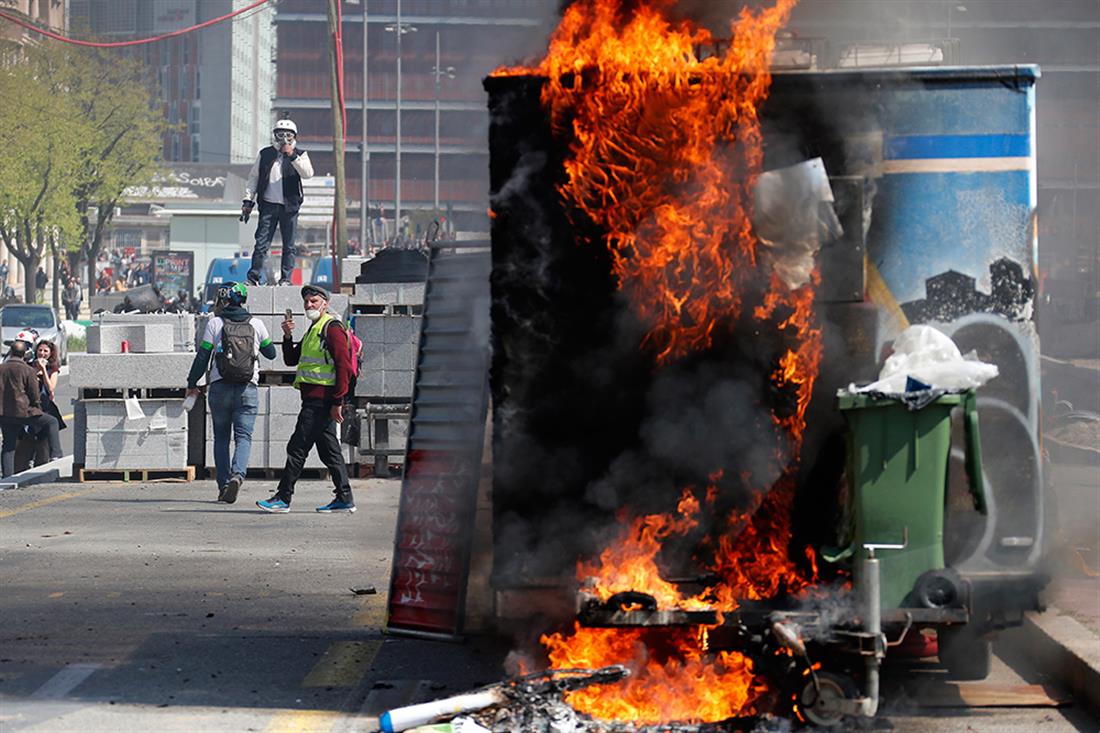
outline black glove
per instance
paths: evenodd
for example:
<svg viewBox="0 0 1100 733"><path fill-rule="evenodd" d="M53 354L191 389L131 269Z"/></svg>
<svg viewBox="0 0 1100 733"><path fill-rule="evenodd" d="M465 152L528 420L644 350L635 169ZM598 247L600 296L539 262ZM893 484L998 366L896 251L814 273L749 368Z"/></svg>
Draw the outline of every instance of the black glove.
<svg viewBox="0 0 1100 733"><path fill-rule="evenodd" d="M239 221L247 223L249 220L254 204L251 200L243 200L242 205L242 212L239 218Z"/></svg>

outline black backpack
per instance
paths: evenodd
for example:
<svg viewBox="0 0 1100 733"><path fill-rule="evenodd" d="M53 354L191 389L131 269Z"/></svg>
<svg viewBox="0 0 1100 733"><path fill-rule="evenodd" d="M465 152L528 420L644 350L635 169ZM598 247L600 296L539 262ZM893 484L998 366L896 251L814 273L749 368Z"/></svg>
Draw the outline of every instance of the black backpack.
<svg viewBox="0 0 1100 733"><path fill-rule="evenodd" d="M227 321L223 321L220 347L215 353L215 363L222 380L231 383L248 383L253 379L257 360L255 349L255 330L250 321Z"/></svg>

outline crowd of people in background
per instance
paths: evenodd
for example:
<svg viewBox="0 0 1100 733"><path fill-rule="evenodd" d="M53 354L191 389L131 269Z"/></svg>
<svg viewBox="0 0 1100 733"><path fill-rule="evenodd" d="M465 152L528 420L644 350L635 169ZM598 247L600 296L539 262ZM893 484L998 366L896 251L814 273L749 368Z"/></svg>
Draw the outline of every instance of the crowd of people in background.
<svg viewBox="0 0 1100 733"><path fill-rule="evenodd" d="M118 292L152 282L152 263L139 261L135 248L130 247L122 249L117 248L99 253L97 268L99 273L95 285L95 292L100 294L113 291Z"/></svg>

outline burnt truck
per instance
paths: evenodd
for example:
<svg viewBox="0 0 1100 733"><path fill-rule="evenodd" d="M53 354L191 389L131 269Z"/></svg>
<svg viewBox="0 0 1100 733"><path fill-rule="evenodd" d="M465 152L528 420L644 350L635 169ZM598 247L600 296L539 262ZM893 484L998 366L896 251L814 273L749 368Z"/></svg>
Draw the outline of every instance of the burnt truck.
<svg viewBox="0 0 1100 733"><path fill-rule="evenodd" d="M641 595L578 605L577 561L597 554L613 539L617 513L666 511L680 487L718 481L734 505L740 484L765 475L777 445L753 406L767 402L777 411L794 398L768 382L787 344L770 338L751 319L733 325L728 336L681 361L660 361L640 346L645 336L618 289L608 250L577 243L598 237L591 224L565 210L559 188L569 143L539 99L546 80L521 74L489 77L492 241L432 244L389 603L390 631L452 638L470 627L578 619L594 625L707 625L717 616L668 613ZM929 586L896 594L899 599L876 610L874 633L849 638L856 656L881 656L888 644L924 623L968 630L956 663L979 675L983 665L957 661L960 657L987 658L989 631L1020 623L1024 612L1039 607L1049 535L1040 434L1038 337L1033 313L1037 286L1035 66L777 71L760 113L764 171L821 159L839 229L822 235L814 303L822 355L799 439L791 503L784 506L790 554L843 584L843 563L831 571L825 559L838 541L848 471L845 428L836 393L851 383L873 381L893 339L911 324L930 324L1001 373L975 393L981 446L967 446L960 412L945 467L943 566ZM799 602L775 597L746 602L725 626L733 626L731 645L769 634L775 643L802 644L784 627ZM662 553L662 571L669 583L706 584L688 546ZM850 702L825 705L813 722L831 724L872 695L835 683L833 698ZM906 553L904 521L877 547L879 559ZM980 477L968 476L968 448L980 449ZM973 483L980 482L983 501L974 502ZM492 441L483 440L488 410Z"/></svg>

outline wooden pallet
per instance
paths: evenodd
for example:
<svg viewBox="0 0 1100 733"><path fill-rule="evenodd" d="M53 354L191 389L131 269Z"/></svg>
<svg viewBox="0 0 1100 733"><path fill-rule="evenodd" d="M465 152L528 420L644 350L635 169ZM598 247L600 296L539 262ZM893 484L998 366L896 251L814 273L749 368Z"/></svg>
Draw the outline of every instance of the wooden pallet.
<svg viewBox="0 0 1100 733"><path fill-rule="evenodd" d="M194 466L190 466L180 469L90 469L81 467L75 470L78 482L105 481L139 482L166 481L190 482L194 481L196 472Z"/></svg>

